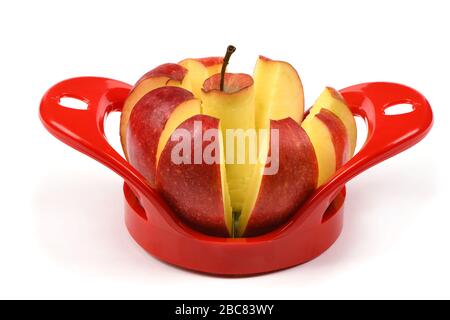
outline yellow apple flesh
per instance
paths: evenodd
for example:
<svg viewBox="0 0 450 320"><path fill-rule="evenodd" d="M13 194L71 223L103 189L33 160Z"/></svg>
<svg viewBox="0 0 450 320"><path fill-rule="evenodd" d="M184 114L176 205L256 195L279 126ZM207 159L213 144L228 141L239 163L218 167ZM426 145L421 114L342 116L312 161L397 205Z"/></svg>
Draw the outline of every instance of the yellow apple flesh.
<svg viewBox="0 0 450 320"><path fill-rule="evenodd" d="M244 131L255 128L254 94L253 81L251 76L244 74L233 74L227 73L224 80L225 86L223 91L220 90L220 74L217 74L207 79L203 85L201 97L203 114L220 119L226 148L225 155L227 161L226 166L228 183L233 210L239 212L242 208L243 199L251 172L254 165L251 163L248 152L248 146L253 142L251 138L245 137L241 134L242 139L231 134L227 129L235 130L240 129ZM235 147L231 150L226 149L231 146ZM232 131L239 134L239 131Z"/></svg>
<svg viewBox="0 0 450 320"><path fill-rule="evenodd" d="M303 118L304 108L304 96L302 83L298 74L292 65L286 62L273 60L260 56L256 64L254 73L255 87L255 94L256 124L256 128L268 128L270 120L279 120L290 117L300 125Z"/></svg>

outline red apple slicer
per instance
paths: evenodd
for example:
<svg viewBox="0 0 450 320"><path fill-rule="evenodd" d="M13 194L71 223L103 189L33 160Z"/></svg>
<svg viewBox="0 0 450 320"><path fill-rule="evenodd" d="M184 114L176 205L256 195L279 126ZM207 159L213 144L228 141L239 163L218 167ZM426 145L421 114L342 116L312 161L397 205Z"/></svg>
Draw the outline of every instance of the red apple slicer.
<svg viewBox="0 0 450 320"><path fill-rule="evenodd" d="M337 172L331 180L316 191L288 223L274 231L258 237L233 239L213 237L197 232L181 222L159 195L148 186L143 176L110 146L104 134L104 121L109 112L120 111L131 89L130 85L116 80L94 77L81 77L63 81L55 85L43 97L40 107L40 117L48 131L65 143L102 163L124 178L125 220L129 232L136 242L152 255L166 262L183 268L216 275L247 275L265 273L299 265L315 258L329 248L337 239L343 227L343 206L346 194L345 183L368 168L412 146L424 138L432 126L433 118L430 106L425 97L413 89L400 84L379 82L355 85L340 91L355 115L364 118L368 126L367 140L361 150ZM76 98L89 104L86 110L66 108L58 104L63 97ZM385 109L391 106L404 103L412 105L412 112L394 115L385 115Z"/></svg>

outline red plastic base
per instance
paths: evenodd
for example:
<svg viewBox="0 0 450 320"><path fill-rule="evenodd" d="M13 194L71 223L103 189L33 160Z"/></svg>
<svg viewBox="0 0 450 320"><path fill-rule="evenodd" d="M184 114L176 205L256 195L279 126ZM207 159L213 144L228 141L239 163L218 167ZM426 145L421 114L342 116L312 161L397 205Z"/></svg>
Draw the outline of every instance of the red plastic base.
<svg viewBox="0 0 450 320"><path fill-rule="evenodd" d="M51 88L42 99L40 113L42 122L51 133L67 144L99 161L124 178L125 206L126 223L131 235L144 249L161 260L188 269L211 274L240 276L264 273L287 268L306 262L318 256L333 244L341 232L343 223L343 205L345 197L345 183L368 168L412 146L426 136L433 123L432 111L426 99L415 90L399 84L378 82L356 85L340 91L354 114L365 119L368 126L368 136L365 144L359 152L334 174L333 178L317 190L285 225L267 234L252 238L233 239L212 237L198 232L184 225L156 191L149 187L142 175L138 172L110 146L104 135L103 124L108 112L121 110L131 88L128 84L110 79L90 77L65 80ZM58 103L62 97L78 98L88 104L87 110L76 110L63 107ZM410 103L414 109L410 112L398 115L385 115L385 109L398 103Z"/></svg>
<svg viewBox="0 0 450 320"><path fill-rule="evenodd" d="M169 237L166 230L159 229L156 225L146 219L146 213L136 197L128 186L124 183L125 207L125 221L129 232L136 242L149 253L168 263L184 268L199 272L230 276L235 275L248 275L266 273L288 268L312 260L328 249L336 241L340 234L343 226L343 208L345 197L345 188L328 208L324 215L322 224L318 225L303 233L297 240L296 245L292 244L290 238L281 238L277 240L270 239L255 242L250 239L229 239L224 243L221 238L217 238L217 243L213 240L203 241L193 237L186 238L182 234L174 233L170 235L172 241L160 241Z"/></svg>

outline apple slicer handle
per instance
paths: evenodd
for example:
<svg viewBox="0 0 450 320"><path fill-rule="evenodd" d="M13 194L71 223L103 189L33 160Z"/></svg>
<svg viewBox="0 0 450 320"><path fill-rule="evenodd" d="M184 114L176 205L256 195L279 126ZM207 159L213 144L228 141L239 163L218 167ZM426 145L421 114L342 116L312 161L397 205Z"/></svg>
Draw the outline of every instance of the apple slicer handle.
<svg viewBox="0 0 450 320"><path fill-rule="evenodd" d="M400 84L381 82L374 82L351 86L340 91L355 116L359 116L365 119L368 129L366 142L359 152L342 167L336 173L330 181L317 190L302 208L300 214L305 213L303 219L314 212L324 212L345 184L354 177L376 164L401 152L417 143L426 136L433 124L433 116L431 108L425 97L417 91L409 87ZM385 109L398 104L410 104L412 108L410 112L399 114L386 114ZM307 222L317 223L322 221L322 216L317 214ZM317 206L324 206L322 209Z"/></svg>
<svg viewBox="0 0 450 320"><path fill-rule="evenodd" d="M132 189L145 196L155 206L163 205L158 196L147 184L142 176L119 154L112 148L106 139L103 126L105 118L109 112L120 110L131 89L130 85L116 80L96 77L82 77L65 80L50 88L42 99L40 106L40 118L47 130L63 142L77 150L93 158L111 169L122 177ZM87 109L74 109L62 106L60 102L62 98L74 98L87 103Z"/></svg>

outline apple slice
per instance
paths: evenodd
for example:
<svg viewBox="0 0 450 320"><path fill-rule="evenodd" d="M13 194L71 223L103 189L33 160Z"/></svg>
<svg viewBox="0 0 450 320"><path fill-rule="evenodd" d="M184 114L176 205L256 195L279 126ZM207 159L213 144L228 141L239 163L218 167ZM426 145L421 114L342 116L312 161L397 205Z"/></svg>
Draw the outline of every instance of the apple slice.
<svg viewBox="0 0 450 320"><path fill-rule="evenodd" d="M157 171L157 187L171 207L190 225L195 229L214 236L230 237L233 228L232 217L232 210L229 197L225 169L222 137L218 119L203 115L197 115L187 120L180 125L177 130L184 130L189 134L180 141L173 141L174 135L167 143L161 155ZM179 143L187 143L189 148L187 157L188 163L175 163L172 154ZM204 155L211 155L218 160L214 163L208 163L204 160L196 164L194 159L196 151ZM194 150L199 140L200 142L201 150ZM206 139L209 130L211 139ZM215 150L210 153L206 150Z"/></svg>
<svg viewBox="0 0 450 320"><path fill-rule="evenodd" d="M318 176L318 163L312 144L304 130L291 118L280 120L271 120L269 129L278 131L278 144L267 136L260 140L260 150L261 160L255 169L249 184L248 192L237 225L237 236L256 236L271 230L285 222L303 203L316 188ZM271 175L263 175L266 159L271 156L271 166L275 166L274 161L278 161L278 171ZM273 147L278 148L278 160L276 154Z"/></svg>
<svg viewBox="0 0 450 320"><path fill-rule="evenodd" d="M280 61L276 61L260 56L257 61L254 73L255 85L255 94L256 124L256 128L266 128L269 124L269 120L278 120L290 117L300 125L303 118L304 108L304 96L302 83L298 74L292 65L286 62Z"/></svg>
<svg viewBox="0 0 450 320"><path fill-rule="evenodd" d="M190 91L198 98L200 97L201 93L202 86L205 80L211 76L215 74L220 72L222 65L223 61L223 57L210 57L206 58L191 58L180 61L178 64L183 67L188 71L186 75L181 84L175 80L168 82L168 85L180 86Z"/></svg>
<svg viewBox="0 0 450 320"><path fill-rule="evenodd" d="M126 158L128 158L126 142L126 132L131 113L137 102L147 93L155 89L166 85L167 81L173 81L173 83L181 83L187 72L187 69L179 65L171 63L167 63L159 66L142 76L135 85L125 102L122 110L120 124L120 132L121 142Z"/></svg>
<svg viewBox="0 0 450 320"><path fill-rule="evenodd" d="M254 129L254 94L253 81L252 77L246 74L237 74L225 73L224 78L224 91L220 90L221 74L216 74L206 80L203 85L201 97L202 103L202 113L220 119L223 134L226 148L231 148L225 150L227 176L233 210L238 212L241 210L247 183L252 171L252 165L249 160L249 146L251 142L251 137L246 134L256 133L253 131L245 131L248 129ZM256 149L253 154L256 156Z"/></svg>
<svg viewBox="0 0 450 320"><path fill-rule="evenodd" d="M350 159L351 150L350 149L350 140L345 126L341 120L333 113L326 109L322 109L316 116L320 121L326 125L330 133L333 144L335 151L335 155L336 161L335 165L337 170Z"/></svg>
<svg viewBox="0 0 450 320"><path fill-rule="evenodd" d="M317 114L309 114L303 122L302 127L306 132L312 143L315 151L318 163L319 171L318 183L317 187L319 187L330 179L339 167L349 159L350 152L349 141L346 129L344 125L340 119L327 109L323 109Z"/></svg>
<svg viewBox="0 0 450 320"><path fill-rule="evenodd" d="M126 135L128 157L129 161L148 181L151 186L155 187L155 175L159 157L171 134L183 121L195 115L200 113L200 101L194 98L192 93L182 88L172 87L162 87L153 90L146 94L138 101L131 114Z"/></svg>
<svg viewBox="0 0 450 320"><path fill-rule="evenodd" d="M349 138L350 150L350 158L354 154L356 146L357 132L356 123L354 117L352 113L341 94L335 89L330 87L326 87L314 104L309 113L314 115L319 113L322 109L326 109L330 111L336 115L343 123L347 131L347 134Z"/></svg>

